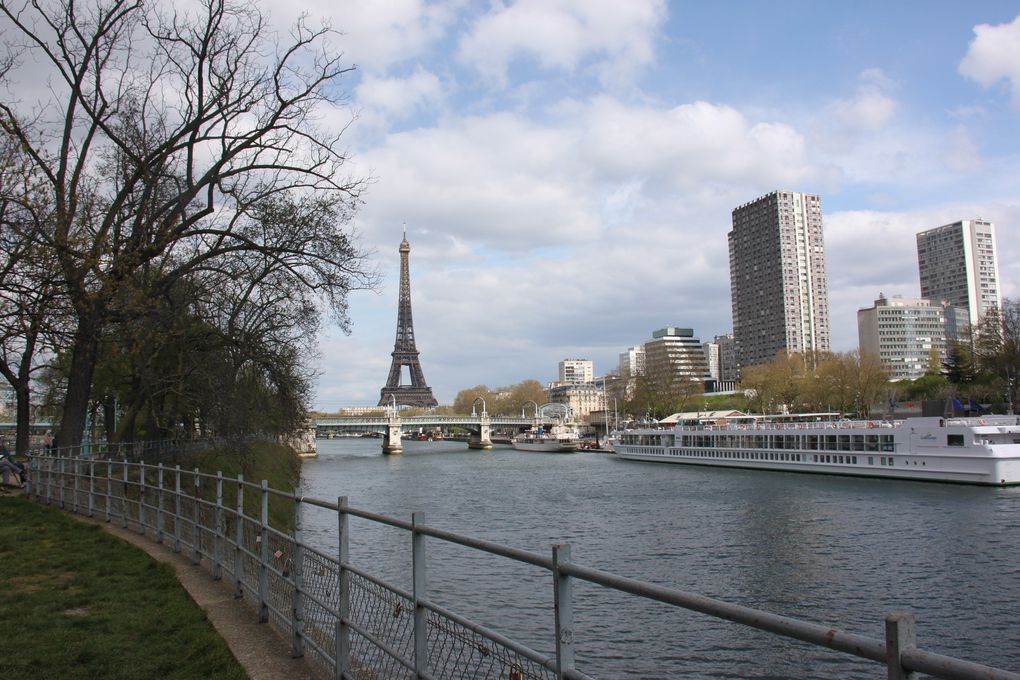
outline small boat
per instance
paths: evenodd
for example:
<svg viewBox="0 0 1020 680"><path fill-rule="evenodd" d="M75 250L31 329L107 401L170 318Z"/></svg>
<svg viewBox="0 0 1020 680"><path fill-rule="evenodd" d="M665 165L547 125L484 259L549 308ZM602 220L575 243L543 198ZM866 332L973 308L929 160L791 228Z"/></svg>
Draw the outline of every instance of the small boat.
<svg viewBox="0 0 1020 680"><path fill-rule="evenodd" d="M556 453L577 453L580 440L579 434L573 426L558 424L547 429L540 426L516 435L512 440L513 448L520 451Z"/></svg>

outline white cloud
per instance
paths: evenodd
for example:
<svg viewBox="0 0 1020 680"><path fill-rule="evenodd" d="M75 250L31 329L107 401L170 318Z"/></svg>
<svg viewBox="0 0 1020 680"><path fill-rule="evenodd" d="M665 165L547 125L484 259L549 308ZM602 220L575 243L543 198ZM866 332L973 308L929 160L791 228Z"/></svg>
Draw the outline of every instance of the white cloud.
<svg viewBox="0 0 1020 680"><path fill-rule="evenodd" d="M358 106L373 112L377 112L388 119L406 119L421 110L433 107L443 99L443 89L439 78L434 74L418 66L413 74L405 78L390 78L368 75L362 79L356 90L356 97Z"/></svg>
<svg viewBox="0 0 1020 680"><path fill-rule="evenodd" d="M329 0L297 0L275 6L273 10L276 21L292 22L300 13L307 13L314 18L332 17L332 27L344 34L337 45L344 52L345 58L367 72L374 73L383 72L392 65L414 61L443 39L465 3L461 1L435 3L422 0L387 0L383 3L372 0L349 0L341 5Z"/></svg>
<svg viewBox="0 0 1020 680"><path fill-rule="evenodd" d="M868 69L860 74L861 82L853 98L837 100L829 106L829 115L833 125L838 129L849 133L870 132L884 128L893 118L898 108L898 103L890 94L896 84L879 69Z"/></svg>
<svg viewBox="0 0 1020 680"><path fill-rule="evenodd" d="M944 161L947 168L954 171L966 173L978 171L984 166L979 149L966 127L960 125L948 133Z"/></svg>
<svg viewBox="0 0 1020 680"><path fill-rule="evenodd" d="M1007 80L1012 89L1013 103L1014 108L1020 108L1020 15L1010 23L997 25L982 24L974 27L975 38L970 44L967 54L959 65L959 73L976 81L987 88L1003 80Z"/></svg>
<svg viewBox="0 0 1020 680"><path fill-rule="evenodd" d="M495 3L490 11L475 22L470 32L461 38L458 59L500 85L505 85L510 64L520 57L532 59L542 68L573 73L588 60L593 60L605 83L611 77L627 78L636 70L654 61L654 43L657 31L667 14L662 0L632 0L628 2L580 0L520 0L511 4Z"/></svg>

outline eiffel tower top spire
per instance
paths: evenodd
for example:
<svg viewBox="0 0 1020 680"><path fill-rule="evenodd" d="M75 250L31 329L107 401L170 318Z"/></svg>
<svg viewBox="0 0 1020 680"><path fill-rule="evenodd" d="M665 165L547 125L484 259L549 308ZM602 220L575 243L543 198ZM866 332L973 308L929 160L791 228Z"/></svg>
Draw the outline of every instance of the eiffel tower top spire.
<svg viewBox="0 0 1020 680"><path fill-rule="evenodd" d="M397 328L390 372L385 386L381 390L379 406L391 404L427 407L434 407L438 404L425 380L419 361L419 353L415 344L411 307L409 265L410 244L407 240L405 221L403 239L399 248L401 260ZM410 385L401 385L402 370L406 365L410 378Z"/></svg>

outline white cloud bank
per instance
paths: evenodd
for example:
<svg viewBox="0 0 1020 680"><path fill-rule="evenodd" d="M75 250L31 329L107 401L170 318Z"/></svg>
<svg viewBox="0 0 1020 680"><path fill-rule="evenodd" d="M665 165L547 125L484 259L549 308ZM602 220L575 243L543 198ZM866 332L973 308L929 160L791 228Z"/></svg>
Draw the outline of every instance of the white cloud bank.
<svg viewBox="0 0 1020 680"><path fill-rule="evenodd" d="M1003 80L1007 81L1012 91L1012 99L1014 108L1020 109L1020 15L1010 23L997 25L982 24L974 27L975 37L959 67L959 73L973 79L986 88L990 87Z"/></svg>

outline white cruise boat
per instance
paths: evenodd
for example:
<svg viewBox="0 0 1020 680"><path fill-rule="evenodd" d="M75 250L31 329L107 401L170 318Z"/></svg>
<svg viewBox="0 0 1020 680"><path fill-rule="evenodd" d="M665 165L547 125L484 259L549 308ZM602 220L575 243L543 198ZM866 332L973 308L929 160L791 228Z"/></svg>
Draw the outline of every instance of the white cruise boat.
<svg viewBox="0 0 1020 680"><path fill-rule="evenodd" d="M577 452L579 446L580 438L578 431L572 426L557 424L547 429L542 427L538 427L521 433L513 437L512 442L513 448L520 451L556 453L572 453Z"/></svg>
<svg viewBox="0 0 1020 680"><path fill-rule="evenodd" d="M1020 419L1016 416L989 416L982 418L953 418L919 417L893 421L799 421L787 418L783 422L753 417L724 423L692 425L679 424L668 430L652 428L625 430L613 444L619 459L769 470L999 486L1020 485Z"/></svg>

